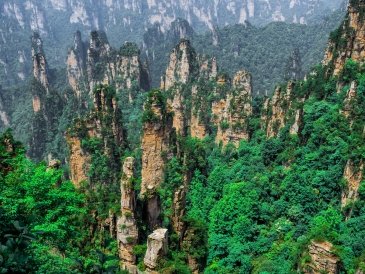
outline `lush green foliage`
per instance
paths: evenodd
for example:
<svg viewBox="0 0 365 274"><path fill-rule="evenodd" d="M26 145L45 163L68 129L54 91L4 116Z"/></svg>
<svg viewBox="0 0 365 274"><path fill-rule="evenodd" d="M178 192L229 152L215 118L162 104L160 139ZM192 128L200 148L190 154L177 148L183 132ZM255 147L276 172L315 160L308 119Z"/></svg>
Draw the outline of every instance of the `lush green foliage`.
<svg viewBox="0 0 365 274"><path fill-rule="evenodd" d="M48 169L43 163L36 165L26 158L22 146L14 141L10 132L6 132L0 139L0 217L0 272L5 273L100 273L105 270L116 274L119 268L116 254L116 245L114 241L109 243L104 235L102 243L96 238L92 245L89 241L89 231L88 220L89 213L85 207L85 195L76 191L72 183L63 179L62 170Z"/></svg>
<svg viewBox="0 0 365 274"><path fill-rule="evenodd" d="M212 139L198 140L188 138L179 140L181 148L186 155L184 159L172 158L167 165L165 181L160 190L165 224L168 228L173 210L173 193L184 181L184 175L191 178L187 199L187 214L186 219L188 226L196 231L199 223L203 223L203 233L197 233L202 241L189 246L190 250L195 250L201 266L207 265L204 273L294 273L308 262L307 248L311 240L332 242L343 264L341 271L352 274L358 267L362 267L365 248L360 238L364 236L362 228L365 216L363 182L359 191L359 199L341 210L341 194L346 186L343 175L346 162L351 159L358 164L365 156L363 138L365 100L364 96L365 84L364 67L349 59L342 73L338 78L327 78L323 67L319 67L310 75L306 81L298 82L294 92L298 97L308 97L303 106L303 128L298 136L290 135L288 126L282 129L278 138L267 139L255 121L251 123L253 135L250 141L242 141L237 150L229 146L223 149L215 145ZM357 82L357 96L350 103L349 119L353 121L351 128L347 119L339 111L344 107L344 99L352 81ZM336 81L341 81L343 88L338 94ZM351 209L351 219L344 221L347 215ZM186 252L183 247L179 247L180 252ZM260 111L254 110L255 115L259 115ZM171 236L172 242L175 236Z"/></svg>

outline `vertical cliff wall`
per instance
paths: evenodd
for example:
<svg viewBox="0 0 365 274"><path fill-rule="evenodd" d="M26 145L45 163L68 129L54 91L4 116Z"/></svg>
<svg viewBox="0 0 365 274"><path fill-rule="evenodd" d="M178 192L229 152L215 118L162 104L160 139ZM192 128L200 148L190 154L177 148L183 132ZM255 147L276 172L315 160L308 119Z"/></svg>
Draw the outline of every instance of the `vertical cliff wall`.
<svg viewBox="0 0 365 274"><path fill-rule="evenodd" d="M102 153L110 160L113 165L113 168L117 169L118 167L120 153L126 146L126 133L122 121L122 115L117 103L114 89L110 87L101 85L97 87L94 93L94 107L90 111L86 118L76 123L68 132L67 136L70 152L69 160L70 164L70 174L73 179L74 184L78 186L83 179L84 181L87 176L92 154L92 151L82 144L92 139L98 139L102 144Z"/></svg>
<svg viewBox="0 0 365 274"><path fill-rule="evenodd" d="M52 157L51 155L46 155L46 145L53 138L54 130L56 126L58 118L62 109L62 103L57 94L50 86L49 81L49 74L47 62L43 48L43 43L39 33L33 33L31 40L33 67L33 78L31 82L30 90L32 97L32 105L33 109L30 139L28 155L32 158L39 160L43 159L47 156Z"/></svg>
<svg viewBox="0 0 365 274"><path fill-rule="evenodd" d="M134 188L135 172L135 158L129 157L124 160L122 171L123 172L121 180L121 215L117 219L117 236L119 252L119 256L121 261L122 267L131 273L136 272L136 258L133 249L138 241L138 232L137 221L135 216L136 204L136 196Z"/></svg>
<svg viewBox="0 0 365 274"><path fill-rule="evenodd" d="M86 71L86 44L82 41L81 32L77 31L74 36L74 40L73 47L69 51L67 57L66 63L67 67L67 76L69 84L75 93L78 99L80 98L82 92L88 89L88 85Z"/></svg>
<svg viewBox="0 0 365 274"><path fill-rule="evenodd" d="M165 164L169 153L171 149L170 146L172 136L174 132L172 126L173 125L172 114L168 109L167 104L159 90L155 90L150 93L144 108L144 114L143 118L144 122L142 140L142 182L140 195L144 197L147 201L147 212L149 225L153 228L160 225L160 205L156 191L163 181L164 179Z"/></svg>
<svg viewBox="0 0 365 274"><path fill-rule="evenodd" d="M252 115L252 92L251 75L245 71L239 71L234 75L232 89L226 94L224 98L214 103L212 112L215 118L214 122L218 128L216 138L217 143L222 142L225 146L231 141L237 148L240 140L248 140L249 136L249 130L248 128L250 116Z"/></svg>
<svg viewBox="0 0 365 274"><path fill-rule="evenodd" d="M288 116L291 105L293 100L292 93L294 86L294 82L289 82L285 90L281 87L277 87L272 97L273 98L267 98L264 103L263 112L261 120L262 124L262 128L266 131L266 134L268 138L276 137L279 132L285 125L288 120ZM297 122L299 121L300 117L299 115Z"/></svg>
<svg viewBox="0 0 365 274"><path fill-rule="evenodd" d="M350 1L346 18L338 30L337 30L331 34L330 41L323 62L324 65L329 65L334 75L338 75L343 68L347 60L351 58L352 60L362 62L365 57L365 26L364 22L365 18L364 14L365 4L363 1Z"/></svg>
<svg viewBox="0 0 365 274"><path fill-rule="evenodd" d="M307 264L303 270L304 273L309 274L321 274L319 273L337 274L339 271L339 258L334 254L333 245L328 242L317 242L313 241L309 246L308 251L311 260L309 264Z"/></svg>

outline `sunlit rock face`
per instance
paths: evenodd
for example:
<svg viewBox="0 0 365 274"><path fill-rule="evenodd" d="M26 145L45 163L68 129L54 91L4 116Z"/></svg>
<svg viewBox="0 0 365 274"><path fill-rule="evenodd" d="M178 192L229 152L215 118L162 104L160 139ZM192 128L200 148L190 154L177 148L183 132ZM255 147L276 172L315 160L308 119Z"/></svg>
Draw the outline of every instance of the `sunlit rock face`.
<svg viewBox="0 0 365 274"><path fill-rule="evenodd" d="M162 183L164 179L165 166L170 149L171 139L173 135L174 131L172 127L172 113L169 112L166 106L166 103L161 101L161 95L158 91L150 94L150 96L144 106L145 115L149 115L145 119L144 123L141 143L142 153L142 170L141 172L142 178L140 195L146 199L147 207L147 214L148 223L151 228L155 228L161 225L160 215L161 211L161 207L157 190Z"/></svg>
<svg viewBox="0 0 365 274"><path fill-rule="evenodd" d="M156 269L158 265L158 260L162 258L167 253L168 245L168 230L163 228L160 228L153 231L153 233L148 236L147 245L147 250L144 259L144 263L146 267L148 272L152 271Z"/></svg>
<svg viewBox="0 0 365 274"><path fill-rule="evenodd" d="M365 7L365 3L362 1L350 1L348 8L348 12L345 20L337 31L332 36L327 49L323 63L332 67L334 75L338 75L342 70L347 60L351 59L358 62L363 62L365 58L365 18L363 12L361 12ZM340 44L340 40L346 42Z"/></svg>
<svg viewBox="0 0 365 274"><path fill-rule="evenodd" d="M117 154L115 151L116 147L124 149L126 141L126 133L122 121L122 115L117 103L117 101L113 90L106 86L99 86L95 91L93 101L94 105L87 117L83 120L78 122L71 127L66 134L66 138L69 148L69 159L71 179L76 187L79 187L82 182L89 180L88 175L90 165L91 155L82 147L82 140L86 138L97 138L101 139L104 145L103 154L118 163Z"/></svg>
<svg viewBox="0 0 365 274"><path fill-rule="evenodd" d="M214 121L218 129L216 139L217 144L218 143L222 142L224 146L231 142L233 144L238 147L240 140L248 140L249 136L248 127L249 119L252 114L252 92L251 75L246 71L239 71L234 75L233 80L232 89L227 93L226 97L213 104L212 111L213 115L217 118Z"/></svg>
<svg viewBox="0 0 365 274"><path fill-rule="evenodd" d="M311 259L311 261L305 265L304 270L303 268L303 273L310 274L318 274L322 273L335 274L339 273L339 265L340 259L334 254L333 245L329 242L318 242L312 241L308 248L309 255Z"/></svg>

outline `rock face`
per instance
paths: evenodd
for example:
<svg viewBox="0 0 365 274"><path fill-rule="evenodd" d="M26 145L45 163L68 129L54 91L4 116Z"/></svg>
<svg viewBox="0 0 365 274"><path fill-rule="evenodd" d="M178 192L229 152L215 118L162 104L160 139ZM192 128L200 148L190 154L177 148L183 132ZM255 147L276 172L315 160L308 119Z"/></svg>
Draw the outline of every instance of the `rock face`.
<svg viewBox="0 0 365 274"><path fill-rule="evenodd" d="M209 58L205 56L198 56L199 72L199 79L198 83L193 86L191 92L192 104L191 108L190 121L190 135L193 137L199 138L201 139L207 136L211 132L207 126L210 121L210 117L207 115L212 107L208 99L207 101L207 96L214 93L215 89L210 85L211 90L205 90L208 89L200 84L206 85L205 84L210 82L211 83L215 82L218 74L218 68L216 58Z"/></svg>
<svg viewBox="0 0 365 274"><path fill-rule="evenodd" d="M164 90L170 90L173 96L169 99L168 103L171 107L174 113L173 122L173 126L178 134L182 135L186 135L186 118L184 114L184 106L183 102L185 98L184 97L183 90L190 79L193 71L193 65L196 60L196 53L192 48L188 40L183 39L172 51L170 55L169 63L164 76L161 83L161 88Z"/></svg>
<svg viewBox="0 0 365 274"><path fill-rule="evenodd" d="M85 139L96 138L101 139L104 147L103 152L107 157L113 160L112 163L118 163L119 157L115 149L124 149L126 142L126 133L123 127L122 119L122 115L117 103L114 90L110 87L101 85L94 91L94 107L90 112L86 119L78 122L67 133L67 140L70 152L69 160L70 166L70 175L75 186L79 186L80 182L87 179L87 175L90 164L91 156L82 146L82 140Z"/></svg>
<svg viewBox="0 0 365 274"><path fill-rule="evenodd" d="M79 188L82 182L88 180L87 173L89 168L90 156L82 149L81 144L81 140L77 137L72 136L68 135L66 138L69 147L69 151L70 155L68 162L69 162L71 180L76 187Z"/></svg>
<svg viewBox="0 0 365 274"><path fill-rule="evenodd" d="M0 76L5 75L12 79L8 82L5 76L0 78L1 84L24 81L27 77L32 60L20 58L17 60L19 56L30 56L22 47L22 43L12 43L27 36L33 31L39 31L43 37L58 37L49 43L57 52L67 47L69 43L67 35L56 35L55 30L61 29L75 31L79 28L83 34L95 29L105 29L114 44L126 41L133 41L135 37L142 37L146 27L158 23L162 31L166 32L169 27L173 27L173 22L178 18L184 18L196 29L200 31L207 29L214 30L215 26L223 26L243 23L247 20L252 23L265 24L274 21L283 21L300 23L304 24L311 19L323 15L326 8L333 10L339 7L341 0L328 0L324 1L312 0L280 0L273 2L268 2L260 0L228 0L204 3L199 0L194 0L187 2L183 0L150 0L146 1L138 0L119 1L115 0L101 0L96 2L92 0L58 0L36 1L32 0L19 2L15 0L4 0L0 2L0 7L3 23L0 27L0 32L3 33L0 55L4 57L0 62L4 61L4 66L0 66ZM65 53L48 60L51 64L65 58Z"/></svg>
<svg viewBox="0 0 365 274"><path fill-rule="evenodd" d="M300 80L302 79L304 75L302 70L302 66L301 55L299 49L295 49L290 56L286 66L285 77L285 78L287 81L292 80Z"/></svg>
<svg viewBox="0 0 365 274"><path fill-rule="evenodd" d="M192 48L189 40L183 39L173 50L170 55L170 59L168 65L162 85L164 89L169 89L179 82L185 84L188 82L190 76L193 69L192 66L193 61L195 61L196 55L195 51Z"/></svg>
<svg viewBox="0 0 365 274"><path fill-rule="evenodd" d="M88 127L91 129L96 129L96 135L103 137L103 133L104 129L109 130L117 146L124 147L126 140L126 133L122 125L122 116L121 111L118 106L114 90L106 86L99 86L94 93L94 115L93 119L94 126ZM108 141L104 137L106 146Z"/></svg>
<svg viewBox="0 0 365 274"><path fill-rule="evenodd" d="M171 143L170 139L173 132L172 127L172 115L168 111L166 103L162 99L160 91L153 91L145 104L145 119L143 128L142 145L142 182L140 195L146 197L147 201L148 220L150 227L155 227L159 225L160 206L156 192L157 189L163 181L164 177L164 170L166 158L170 150L169 145Z"/></svg>
<svg viewBox="0 0 365 274"><path fill-rule="evenodd" d="M32 49L33 71L33 75L36 80L41 83L41 84L45 89L48 93L49 89L48 72L48 67L46 59L43 50L43 43L41 39L39 34L35 32L32 36Z"/></svg>
<svg viewBox="0 0 365 274"><path fill-rule="evenodd" d="M249 136L248 127L248 123L249 119L252 114L252 94L251 77L249 73L245 71L238 71L233 78L233 86L232 91L228 92L225 98L213 104L212 112L215 119L214 123L216 124L218 129L216 139L216 143L222 142L225 146L231 141L237 148L240 140L248 140Z"/></svg>
<svg viewBox="0 0 365 274"><path fill-rule="evenodd" d="M45 55L43 49L43 44L39 34L34 32L31 41L32 49L33 71L33 76L30 90L32 97L33 115L32 115L30 140L28 154L32 158L36 160L44 159L46 155L46 145L48 141L53 139L53 131L56 125L56 122L61 112L63 104L61 100L58 99L58 94L51 90L48 79L48 67Z"/></svg>
<svg viewBox="0 0 365 274"><path fill-rule="evenodd" d="M301 127L303 123L303 109L297 109L295 115L295 119L294 123L290 128L290 134L294 135L298 135L298 134L300 131Z"/></svg>
<svg viewBox="0 0 365 274"><path fill-rule="evenodd" d="M264 106L263 111L261 122L262 122L262 128L266 130L266 134L268 138L276 137L280 130L284 127L287 120L287 114L290 109L292 101L292 91L294 86L294 82L289 82L287 86L286 90L283 91L281 87L277 87L271 99L269 98L264 102ZM296 130L294 126L293 131ZM298 122L300 117L298 116Z"/></svg>
<svg viewBox="0 0 365 274"><path fill-rule="evenodd" d="M208 133L206 111L211 109L210 102L206 99L207 93L205 84L215 80L217 76L217 64L216 59L197 55L187 39L182 39L170 54L169 62L164 76L161 82L161 89L165 91L169 95L168 103L174 113L173 126L178 134L185 137L189 132L189 128L192 137L204 138ZM210 92L213 93L213 86Z"/></svg>
<svg viewBox="0 0 365 274"><path fill-rule="evenodd" d="M158 262L158 260L162 258L167 252L168 242L168 231L167 229L159 228L161 229L156 229L153 233L148 236L147 245L147 250L144 259L144 263L147 269L147 271L152 271L156 269Z"/></svg>
<svg viewBox="0 0 365 274"><path fill-rule="evenodd" d="M1 125L0 127L8 127L10 124L10 118L6 109L4 105L4 102L1 93L2 93L2 89L0 85L0 125Z"/></svg>
<svg viewBox="0 0 365 274"><path fill-rule="evenodd" d="M196 258L194 258L190 253L189 255L189 251L192 247L195 240L195 232L196 234L195 228L191 227L189 227L185 232L182 244L183 249L186 251L188 251L188 264L190 269L193 274L199 274L201 269L201 266Z"/></svg>
<svg viewBox="0 0 365 274"><path fill-rule="evenodd" d="M333 74L338 75L344 67L346 60L351 59L358 62L362 62L365 58L365 18L362 11L365 7L365 3L362 1L350 1L346 18L337 32L333 35L332 39L329 43L324 59L323 64L333 66ZM346 41L346 43L339 43L340 40Z"/></svg>
<svg viewBox="0 0 365 274"><path fill-rule="evenodd" d="M78 98L80 98L83 90L87 90L87 78L85 74L86 72L86 47L82 40L81 32L77 31L74 36L74 43L73 47L69 50L66 62L67 66L67 72L68 82Z"/></svg>
<svg viewBox="0 0 365 274"><path fill-rule="evenodd" d="M149 89L149 75L146 67L141 62L139 56L139 51L136 45L132 43L125 43L118 52L110 46L105 33L98 31L93 31L90 35L90 39L88 49L82 40L80 32L76 32L73 46L69 51L67 58L67 68L68 82L78 98L80 98L82 93L91 94L94 89L98 84L115 85L117 92L123 89L127 89L130 103L137 94L132 94L131 88L135 88Z"/></svg>
<svg viewBox="0 0 365 274"><path fill-rule="evenodd" d="M135 193L134 188L134 184L133 180L135 176L135 158L129 157L125 159L123 166L123 173L121 181L121 216L117 220L117 236L119 252L119 256L122 264L125 269L131 272L136 269L135 262L136 264L136 258L133 252L133 247L137 244L138 238L138 233L137 222L135 217L136 201Z"/></svg>
<svg viewBox="0 0 365 274"><path fill-rule="evenodd" d="M34 80L39 86L33 85L32 90L32 96L33 94L32 100L33 110L35 114L39 112L44 111L45 103L45 97L49 92L48 69L47 63L43 49L43 42L39 34L35 32L32 36L31 40L32 50L33 70L33 74Z"/></svg>
<svg viewBox="0 0 365 274"><path fill-rule="evenodd" d="M211 122L218 128L216 142L222 142L224 146L231 142L237 147L240 140L249 138L248 126L249 124L249 118L252 114L252 90L251 77L248 72L243 70L238 72L234 75L232 83L225 77L218 77L218 69L216 59L205 56L196 55L190 44L187 40L183 39L175 48L171 53L169 63L161 83L161 87L169 97L168 104L174 113L173 126L178 134L185 136L190 133L191 137L203 138L212 133Z"/></svg>
<svg viewBox="0 0 365 274"><path fill-rule="evenodd" d="M351 125L352 125L354 117L354 106L356 105L357 101L357 86L355 81L353 81L350 86L349 90L348 90L345 98L343 102L341 113L349 120Z"/></svg>
<svg viewBox="0 0 365 274"><path fill-rule="evenodd" d="M337 256L333 254L332 249L333 247L331 243L327 242L312 242L309 246L309 254L311 258L311 262L303 270L304 273L313 274L327 273L330 274L337 274L339 270L339 265L338 267L339 259Z"/></svg>
<svg viewBox="0 0 365 274"><path fill-rule="evenodd" d="M184 214L185 216L186 206L186 188L183 184L175 191L173 201L173 214L171 218L172 224L174 230L177 234L179 238L180 239L181 239L185 229L185 224L183 220Z"/></svg>
<svg viewBox="0 0 365 274"><path fill-rule="evenodd" d="M91 31L90 37L89 46L87 50L87 62L86 66L89 85L90 91L91 92L97 84L101 83L104 78L105 71L105 67L107 62L107 58L110 53L111 49L106 34L103 32L95 31Z"/></svg>
<svg viewBox="0 0 365 274"><path fill-rule="evenodd" d="M358 192L363 176L364 165L362 161L358 163L354 163L354 161L350 160L349 159L344 170L344 174L343 176L347 183L346 189L342 192L341 206L343 207L347 206L350 202L355 202L358 198Z"/></svg>

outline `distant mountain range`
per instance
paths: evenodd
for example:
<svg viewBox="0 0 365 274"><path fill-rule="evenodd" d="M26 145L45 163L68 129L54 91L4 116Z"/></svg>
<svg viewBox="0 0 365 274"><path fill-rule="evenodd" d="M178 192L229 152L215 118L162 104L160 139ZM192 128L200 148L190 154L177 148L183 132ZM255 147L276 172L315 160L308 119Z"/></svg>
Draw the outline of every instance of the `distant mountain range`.
<svg viewBox="0 0 365 274"><path fill-rule="evenodd" d="M273 21L281 21L304 24L316 22L326 14L341 7L343 0L216 0L209 1L205 0L98 0L29 0L25 1L11 0L2 0L0 6L0 84L7 85L17 84L19 80L25 80L29 74L31 62L29 44L31 32L36 30L44 38L46 51L50 53L48 59L51 64L60 64L66 57L65 53L72 40L72 35L77 29L86 34L93 29L105 30L112 45L120 46L124 41L142 42L143 33L153 24L158 23L163 33L169 28L172 22L178 18L184 18L198 32L205 30L214 30L215 26L222 27L233 24L249 22L255 25L263 25Z"/></svg>

